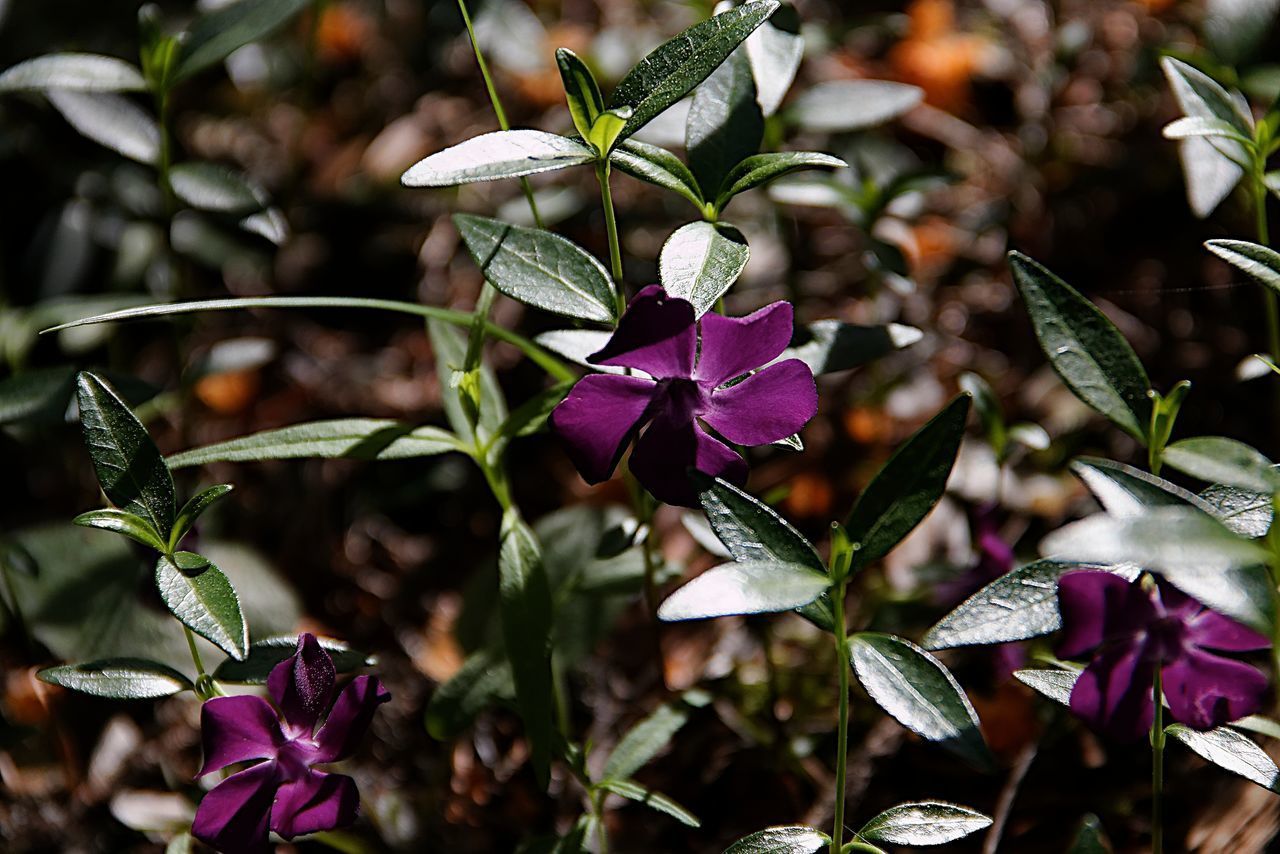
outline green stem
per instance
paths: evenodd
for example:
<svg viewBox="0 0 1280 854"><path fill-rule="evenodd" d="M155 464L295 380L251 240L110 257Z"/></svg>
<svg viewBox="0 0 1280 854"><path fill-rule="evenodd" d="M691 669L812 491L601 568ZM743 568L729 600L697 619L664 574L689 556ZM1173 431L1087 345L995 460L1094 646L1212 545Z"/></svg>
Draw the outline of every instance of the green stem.
<svg viewBox="0 0 1280 854"><path fill-rule="evenodd" d="M1268 192L1265 182L1265 155L1259 155L1255 157L1253 173L1253 188L1255 199L1255 221L1258 243L1269 247L1269 232L1266 208ZM1272 289L1264 288L1268 337L1268 344L1273 361L1280 362L1280 299Z"/></svg>
<svg viewBox="0 0 1280 854"><path fill-rule="evenodd" d="M599 792L591 798L597 826L598 854L608 854L609 848L608 832L605 820L604 800L605 792Z"/></svg>
<svg viewBox="0 0 1280 854"><path fill-rule="evenodd" d="M223 696L223 693L215 681L206 671L196 644L195 637L191 629L184 624L183 628L192 660L197 672L197 677L195 683L195 690L199 698L203 701L216 696Z"/></svg>
<svg viewBox="0 0 1280 854"><path fill-rule="evenodd" d="M839 718L837 739L837 757L833 829L831 836L831 854L840 854L843 845L848 745L849 693L849 652L845 613L845 600L847 589L847 580L842 579L838 584L833 603L839 689L838 710Z"/></svg>
<svg viewBox="0 0 1280 854"><path fill-rule="evenodd" d="M596 162L596 174L600 188L608 238L612 275L614 282L619 318L625 310L626 299L623 287L623 270L616 218L610 187L610 165L608 159L602 159Z"/></svg>
<svg viewBox="0 0 1280 854"><path fill-rule="evenodd" d="M1150 734L1152 753L1152 854L1161 854L1163 849L1163 755L1165 740L1163 721L1162 685L1161 671L1157 667L1153 681L1154 717Z"/></svg>

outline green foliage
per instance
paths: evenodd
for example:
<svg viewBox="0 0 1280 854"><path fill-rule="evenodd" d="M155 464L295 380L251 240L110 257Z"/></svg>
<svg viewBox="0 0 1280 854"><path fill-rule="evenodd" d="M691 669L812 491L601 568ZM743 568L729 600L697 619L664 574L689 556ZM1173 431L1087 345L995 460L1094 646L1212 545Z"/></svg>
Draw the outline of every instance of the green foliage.
<svg viewBox="0 0 1280 854"><path fill-rule="evenodd" d="M937 845L954 841L989 827L992 821L989 817L970 809L939 801L926 801L903 804L889 808L867 822L857 833L858 837L872 841L900 845Z"/></svg>
<svg viewBox="0 0 1280 854"><path fill-rule="evenodd" d="M248 630L236 591L223 572L208 560L192 552L178 551L171 556L162 554L156 564L156 583L162 599L173 615L194 632L210 641L236 660L243 660L247 657L249 644Z"/></svg>
<svg viewBox="0 0 1280 854"><path fill-rule="evenodd" d="M193 688L191 681L174 669L159 663L137 658L113 658L84 663L46 668L37 673L42 681L91 695L114 699L154 699L170 696Z"/></svg>
<svg viewBox="0 0 1280 854"><path fill-rule="evenodd" d="M694 305L696 315L700 316L710 310L735 282L748 261L750 254L745 238L737 228L725 223L694 222L677 229L663 245L659 260L659 278L668 295L688 300Z"/></svg>

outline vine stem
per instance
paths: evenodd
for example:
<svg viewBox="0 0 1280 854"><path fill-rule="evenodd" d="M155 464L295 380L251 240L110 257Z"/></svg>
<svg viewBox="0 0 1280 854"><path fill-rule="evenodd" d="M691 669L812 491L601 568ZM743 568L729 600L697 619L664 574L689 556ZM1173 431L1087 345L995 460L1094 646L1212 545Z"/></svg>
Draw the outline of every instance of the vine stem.
<svg viewBox="0 0 1280 854"><path fill-rule="evenodd" d="M614 280L618 316L621 317L626 307L626 299L623 287L623 273L621 253L616 218L611 192L610 183L611 166L606 158L596 162L596 175L600 187L609 246L612 276Z"/></svg>
<svg viewBox="0 0 1280 854"><path fill-rule="evenodd" d="M1163 723L1162 684L1160 668L1156 668L1153 683L1152 693L1154 704L1154 715L1150 737L1152 752L1152 854L1162 854L1163 848L1163 754L1165 742L1165 736Z"/></svg>
<svg viewBox="0 0 1280 854"><path fill-rule="evenodd" d="M840 854L843 848L848 746L849 693L849 649L845 615L845 600L847 589L847 579L842 579L837 586L836 594L833 598L834 621L839 689L838 710L837 755L834 815L830 854Z"/></svg>
<svg viewBox="0 0 1280 854"><path fill-rule="evenodd" d="M1265 155L1260 155L1255 158L1252 181L1255 200L1255 221L1258 243L1269 247L1269 232L1266 206L1268 191L1265 182ZM1269 288L1264 288L1269 348L1273 361L1280 362L1280 299L1274 291Z"/></svg>

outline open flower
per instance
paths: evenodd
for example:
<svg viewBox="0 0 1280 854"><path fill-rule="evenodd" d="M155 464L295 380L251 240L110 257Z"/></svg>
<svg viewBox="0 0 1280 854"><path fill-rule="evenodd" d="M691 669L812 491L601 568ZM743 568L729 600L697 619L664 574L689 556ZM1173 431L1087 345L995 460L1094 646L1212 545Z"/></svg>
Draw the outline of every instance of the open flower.
<svg viewBox="0 0 1280 854"><path fill-rule="evenodd" d="M1061 658L1076 658L1092 652L1093 658L1076 682L1069 701L1073 711L1091 725L1119 739L1136 740L1149 731L1154 717L1153 680L1159 667L1164 695L1173 719L1193 729L1207 730L1260 711L1267 686L1266 675L1255 667L1213 653L1259 650L1271 645L1266 637L1210 609L1160 579L1150 588L1104 571L1067 572L1058 583L1063 633L1056 652Z"/></svg>
<svg viewBox="0 0 1280 854"><path fill-rule="evenodd" d="M192 828L193 836L224 852L269 852L269 829L286 838L346 826L354 821L360 804L355 782L348 776L314 770L315 765L335 762L350 756L380 704L390 699L377 677L358 676L334 698L335 668L332 659L311 634L302 634L295 654L274 667L268 678L268 689L280 710L280 714L261 697L249 695L212 698L204 704L200 713L205 761L199 776L245 761L262 760L226 778L205 795L198 808ZM324 711L329 710L323 725L316 726Z"/></svg>
<svg viewBox="0 0 1280 854"><path fill-rule="evenodd" d="M631 457L631 471L653 496L670 504L694 505L697 499L686 473L690 468L737 483L744 482L748 468L740 455L720 439L746 446L769 444L797 433L817 411L817 392L812 374L806 363L793 358L770 365L736 383L730 382L772 361L789 345L793 329L792 305L778 301L746 317L730 318L709 312L697 321L691 302L667 296L660 285L644 288L631 303L606 346L588 359L592 364L623 367L645 372L648 376L600 374L583 377L550 417L584 479L593 484L609 479L629 442L647 424Z"/></svg>

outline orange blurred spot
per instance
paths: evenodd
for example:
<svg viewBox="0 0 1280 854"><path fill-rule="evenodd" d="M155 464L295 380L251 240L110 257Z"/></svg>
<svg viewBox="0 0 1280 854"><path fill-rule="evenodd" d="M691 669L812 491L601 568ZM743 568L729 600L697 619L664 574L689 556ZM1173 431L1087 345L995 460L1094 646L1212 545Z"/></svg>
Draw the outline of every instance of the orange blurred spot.
<svg viewBox="0 0 1280 854"><path fill-rule="evenodd" d="M982 724L981 728L991 750L998 755L1008 756L1016 753L1036 738L1038 727L1035 712L1034 695L1019 683L1010 680L999 687L993 696L970 695Z"/></svg>
<svg viewBox="0 0 1280 854"><path fill-rule="evenodd" d="M256 398L260 388L260 376L256 368L242 371L233 371L209 375L200 379L195 385L194 390L196 396L204 405L221 414L233 414L243 411Z"/></svg>
<svg viewBox="0 0 1280 854"><path fill-rule="evenodd" d="M969 101L971 79L980 66L985 49L985 42L979 37L956 32L953 0L913 0L907 11L909 22L907 36L890 51L889 60L903 81L920 86L925 92L926 102L952 112L963 108Z"/></svg>
<svg viewBox="0 0 1280 854"><path fill-rule="evenodd" d="M7 715L11 722L18 725L33 726L43 723L48 716L48 708L46 700L46 692L56 689L36 679L34 667L9 671L6 675L4 683L4 703Z"/></svg>
<svg viewBox="0 0 1280 854"><path fill-rule="evenodd" d="M957 241L957 230L940 217L927 217L910 227L913 239L902 246L909 259L911 268L919 273L924 271L944 269L954 260L958 248Z"/></svg>
<svg viewBox="0 0 1280 854"><path fill-rule="evenodd" d="M348 4L341 3L326 5L322 10L315 34L317 52L325 61L337 63L357 60L369 38L370 26L366 17Z"/></svg>
<svg viewBox="0 0 1280 854"><path fill-rule="evenodd" d="M824 477L807 472L796 475L790 483L790 489L784 501L784 505L791 515L802 517L829 517L834 495L832 487Z"/></svg>
<svg viewBox="0 0 1280 854"><path fill-rule="evenodd" d="M1171 8L1174 4L1174 0L1139 0L1140 5L1144 7L1149 13L1158 13L1163 12Z"/></svg>
<svg viewBox="0 0 1280 854"><path fill-rule="evenodd" d="M888 431L887 419L882 412L873 409L863 408L852 408L846 411L844 418L845 430L850 437L861 444L873 444L883 439Z"/></svg>

